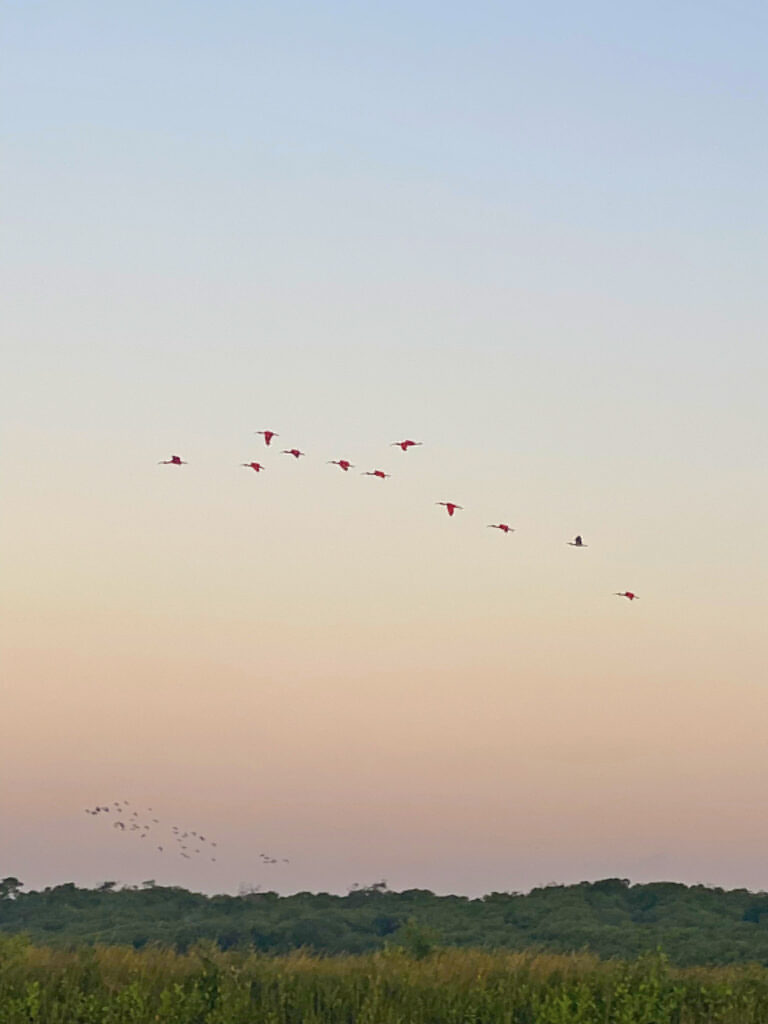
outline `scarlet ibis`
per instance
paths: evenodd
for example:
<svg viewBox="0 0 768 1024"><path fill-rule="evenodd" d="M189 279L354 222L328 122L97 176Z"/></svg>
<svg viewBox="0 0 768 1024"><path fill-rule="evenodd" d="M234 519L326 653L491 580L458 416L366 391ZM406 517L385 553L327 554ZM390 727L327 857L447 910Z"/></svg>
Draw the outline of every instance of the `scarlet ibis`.
<svg viewBox="0 0 768 1024"><path fill-rule="evenodd" d="M265 443L268 447L270 445L273 438L279 436L276 432L269 430L263 430L255 432L255 433L264 437Z"/></svg>
<svg viewBox="0 0 768 1024"><path fill-rule="evenodd" d="M463 507L456 504L452 502L437 502L436 504L446 507L448 515L452 517L457 509L459 510L463 510Z"/></svg>
<svg viewBox="0 0 768 1024"><path fill-rule="evenodd" d="M172 455L170 459L161 461L157 464L170 465L182 465L187 464L185 460L182 460L180 456L176 455Z"/></svg>
<svg viewBox="0 0 768 1024"><path fill-rule="evenodd" d="M412 440L408 439L400 442L394 442L389 446L396 446L400 447L403 452L407 452L408 449L415 446L419 446L423 444L422 442L416 442Z"/></svg>
<svg viewBox="0 0 768 1024"><path fill-rule="evenodd" d="M631 601L640 598L635 593L628 591L624 592L616 592L613 596L620 596L626 598Z"/></svg>
<svg viewBox="0 0 768 1024"><path fill-rule="evenodd" d="M570 546L583 547L589 546L585 544L584 545L581 535L577 535L572 542L567 542Z"/></svg>
<svg viewBox="0 0 768 1024"><path fill-rule="evenodd" d="M257 462L251 462L249 463L240 464L244 467L253 469L257 473L263 470L265 467L261 464Z"/></svg>
<svg viewBox="0 0 768 1024"><path fill-rule="evenodd" d="M390 475L378 469L373 471L366 471L360 475L370 475L382 479L388 478Z"/></svg>
<svg viewBox="0 0 768 1024"><path fill-rule="evenodd" d="M283 450L283 454L291 454L294 458L298 459L306 454L295 448L287 450Z"/></svg>
<svg viewBox="0 0 768 1024"><path fill-rule="evenodd" d="M339 460L329 460L328 464L334 464L340 467L343 471L347 472L351 468L355 468L349 461L345 459Z"/></svg>
<svg viewBox="0 0 768 1024"><path fill-rule="evenodd" d="M510 532L514 532L514 528L504 523L498 524L489 524L489 528L493 528L498 529L502 531L506 534Z"/></svg>

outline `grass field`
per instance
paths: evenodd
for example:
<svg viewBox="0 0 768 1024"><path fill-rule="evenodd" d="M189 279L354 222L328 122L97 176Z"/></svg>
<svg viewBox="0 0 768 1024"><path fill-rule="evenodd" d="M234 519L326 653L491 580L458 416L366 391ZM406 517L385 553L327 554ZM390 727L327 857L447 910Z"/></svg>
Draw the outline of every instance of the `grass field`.
<svg viewBox="0 0 768 1024"><path fill-rule="evenodd" d="M34 946L19 936L0 939L0 1024L270 1024L564 1024L762 1024L768 1020L768 969L754 965L723 968L672 968L661 955L647 956L631 962L601 961L591 955L497 954L475 951L439 950L419 958L395 949L357 957L316 957L300 953L279 957L198 947L183 955L166 950L101 947L64 951Z"/></svg>

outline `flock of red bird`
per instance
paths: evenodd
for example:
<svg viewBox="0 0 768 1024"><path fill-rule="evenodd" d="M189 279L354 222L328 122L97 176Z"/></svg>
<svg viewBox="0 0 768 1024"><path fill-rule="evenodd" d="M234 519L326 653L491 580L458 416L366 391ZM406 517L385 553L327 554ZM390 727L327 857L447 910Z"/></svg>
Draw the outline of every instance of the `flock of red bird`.
<svg viewBox="0 0 768 1024"><path fill-rule="evenodd" d="M399 447L404 453L414 447L421 446L423 442L408 439L391 443L391 447ZM453 517L456 511L463 511L463 506L451 501L442 501L434 503L445 508L449 517ZM336 465L345 473L356 467L349 460L348 459L329 460L328 464ZM280 435L273 430L261 430L254 432L263 437L266 446L270 447L273 440ZM173 455L168 459L162 460L157 464L179 466L186 465L187 462L177 455ZM380 469L365 470L361 475L373 476L379 479L387 479L392 475ZM488 524L488 528L496 529L507 535L515 529L506 523ZM282 450L282 454L289 455L298 460L307 454L295 447ZM266 467L256 460L241 465L258 473L262 472ZM614 596L619 596L632 601L638 599L638 595L630 590L622 592L615 592ZM572 541L567 542L571 547L584 548L588 546L584 543L581 535L577 535Z"/></svg>

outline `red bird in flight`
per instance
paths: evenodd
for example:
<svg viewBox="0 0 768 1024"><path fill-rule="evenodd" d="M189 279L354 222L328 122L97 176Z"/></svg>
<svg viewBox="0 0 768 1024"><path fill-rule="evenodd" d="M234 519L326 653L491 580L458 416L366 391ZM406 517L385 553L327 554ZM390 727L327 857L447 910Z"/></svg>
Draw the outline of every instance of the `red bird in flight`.
<svg viewBox="0 0 768 1024"><path fill-rule="evenodd" d="M291 454L294 458L298 459L306 454L295 448L287 450L283 450L283 454Z"/></svg>
<svg viewBox="0 0 768 1024"><path fill-rule="evenodd" d="M345 459L339 460L329 460L328 464L334 464L340 467L343 471L347 472L351 468L355 468L349 461Z"/></svg>
<svg viewBox="0 0 768 1024"><path fill-rule="evenodd" d="M416 442L412 440L404 440L404 441L392 443L390 446L396 446L400 447L403 452L407 452L408 449L415 446L419 446L423 444L422 442Z"/></svg>
<svg viewBox="0 0 768 1024"><path fill-rule="evenodd" d="M183 460L177 455L172 455L170 459L161 461L157 464L170 465L182 465L187 464L185 460Z"/></svg>
<svg viewBox="0 0 768 1024"><path fill-rule="evenodd" d="M435 504L443 506L447 509L448 516L452 517L457 509L459 510L463 510L463 507L455 503L451 502L438 502Z"/></svg>
<svg viewBox="0 0 768 1024"><path fill-rule="evenodd" d="M626 598L631 601L640 598L635 593L628 591L624 592L616 592L613 596L620 596Z"/></svg>
<svg viewBox="0 0 768 1024"><path fill-rule="evenodd" d="M510 532L514 532L514 528L504 523L498 524L489 524L488 528L493 528L498 529L502 531L506 534Z"/></svg>
<svg viewBox="0 0 768 1024"><path fill-rule="evenodd" d="M254 433L264 436L265 443L268 447L270 445L273 438L279 436L276 432L269 430L261 430Z"/></svg>
<svg viewBox="0 0 768 1024"><path fill-rule="evenodd" d="M366 471L360 475L370 475L382 479L388 478L390 475L378 469L373 471Z"/></svg>
<svg viewBox="0 0 768 1024"><path fill-rule="evenodd" d="M261 464L257 462L250 462L248 463L240 464L244 467L253 469L257 473L263 470L265 467Z"/></svg>

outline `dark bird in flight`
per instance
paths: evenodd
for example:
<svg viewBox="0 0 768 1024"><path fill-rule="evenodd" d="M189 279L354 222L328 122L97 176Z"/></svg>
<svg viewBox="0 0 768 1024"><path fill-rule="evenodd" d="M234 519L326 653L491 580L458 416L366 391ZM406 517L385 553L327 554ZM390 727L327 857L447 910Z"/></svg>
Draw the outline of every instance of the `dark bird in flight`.
<svg viewBox="0 0 768 1024"><path fill-rule="evenodd" d="M581 535L577 535L572 542L566 542L571 546L580 547L584 547L589 546L583 543Z"/></svg>
<svg viewBox="0 0 768 1024"><path fill-rule="evenodd" d="M183 465L188 463L184 460L182 460L180 456L176 455L172 455L170 459L161 461L157 464L170 465Z"/></svg>

